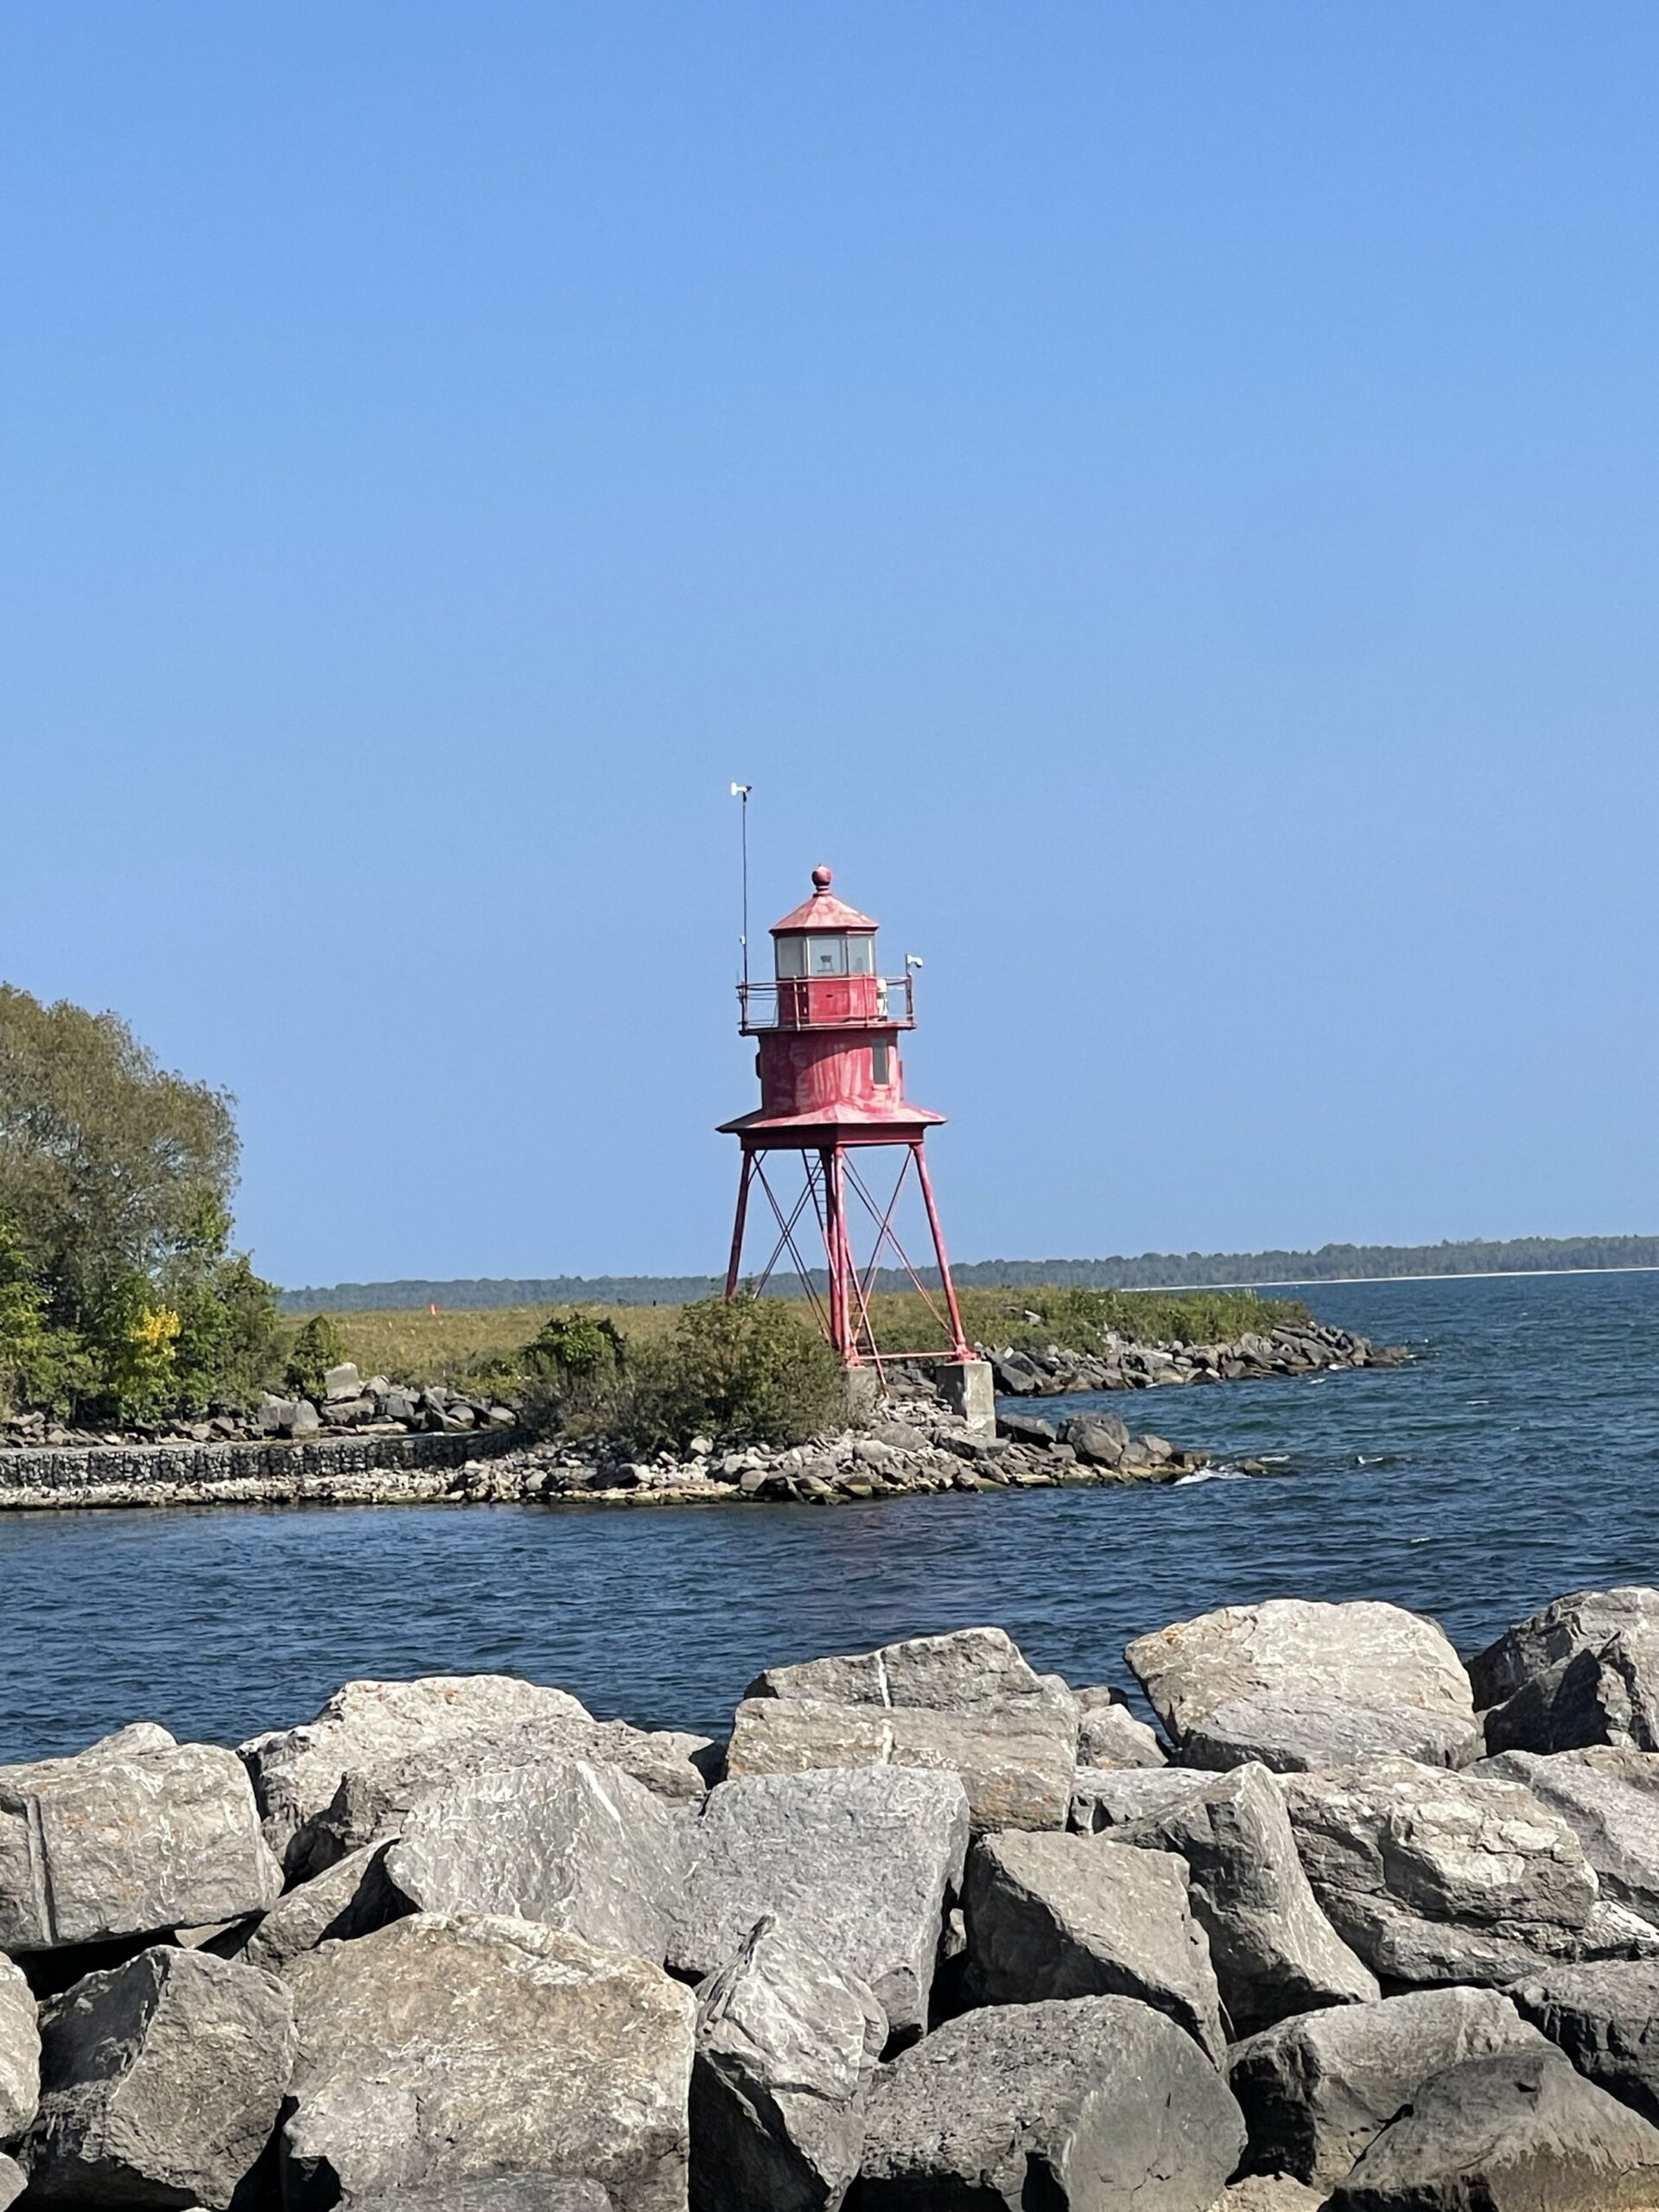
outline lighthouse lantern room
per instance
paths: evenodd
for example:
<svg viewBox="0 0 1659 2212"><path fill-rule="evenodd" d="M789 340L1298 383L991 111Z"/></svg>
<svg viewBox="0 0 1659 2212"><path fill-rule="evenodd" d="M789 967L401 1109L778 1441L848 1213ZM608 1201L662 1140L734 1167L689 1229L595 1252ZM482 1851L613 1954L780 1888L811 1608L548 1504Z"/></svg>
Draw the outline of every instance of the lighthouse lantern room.
<svg viewBox="0 0 1659 2212"><path fill-rule="evenodd" d="M760 1107L721 1127L739 1138L743 1159L726 1292L739 1291L753 1202L758 1193L769 1208L768 1252L751 1287L760 1290L786 1256L798 1273L829 1340L848 1368L914 1356L969 1360L924 1152L925 1133L945 1117L906 1100L899 1038L914 1027L912 963L893 978L879 973L876 922L834 895L829 867L814 868L812 896L772 926L774 979L739 985L741 1033L756 1039ZM937 1321L946 1344L930 1354L878 1352L868 1302L884 1262L906 1274ZM925 1283L899 1243L899 1200L913 1179L925 1218L938 1283Z"/></svg>

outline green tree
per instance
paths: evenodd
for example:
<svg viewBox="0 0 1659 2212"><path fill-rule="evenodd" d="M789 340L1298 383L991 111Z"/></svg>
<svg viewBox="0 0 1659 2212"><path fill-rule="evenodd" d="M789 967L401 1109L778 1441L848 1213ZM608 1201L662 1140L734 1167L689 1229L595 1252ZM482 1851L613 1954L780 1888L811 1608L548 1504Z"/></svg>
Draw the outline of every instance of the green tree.
<svg viewBox="0 0 1659 2212"><path fill-rule="evenodd" d="M263 1379L274 1344L271 1291L228 1246L238 1149L229 1095L164 1070L119 1018L62 1003L46 1006L16 988L0 986L0 1389L17 1401L108 1417L151 1419L200 1407L215 1397L246 1401Z"/></svg>

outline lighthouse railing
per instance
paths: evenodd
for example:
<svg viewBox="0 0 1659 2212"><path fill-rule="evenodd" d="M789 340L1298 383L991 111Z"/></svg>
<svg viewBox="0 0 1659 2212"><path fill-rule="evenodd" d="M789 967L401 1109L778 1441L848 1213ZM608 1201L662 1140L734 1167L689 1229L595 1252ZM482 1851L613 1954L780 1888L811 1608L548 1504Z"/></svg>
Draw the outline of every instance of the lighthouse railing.
<svg viewBox="0 0 1659 2212"><path fill-rule="evenodd" d="M799 1010L806 1001L802 979L741 982L736 987L740 1002L741 1034L782 1027L868 1029L873 1026L907 1028L915 1027L912 971L907 970L900 976L874 978L874 1006L867 1000L855 1011L831 1016L817 1010L826 993L813 993L814 1010L805 1016Z"/></svg>

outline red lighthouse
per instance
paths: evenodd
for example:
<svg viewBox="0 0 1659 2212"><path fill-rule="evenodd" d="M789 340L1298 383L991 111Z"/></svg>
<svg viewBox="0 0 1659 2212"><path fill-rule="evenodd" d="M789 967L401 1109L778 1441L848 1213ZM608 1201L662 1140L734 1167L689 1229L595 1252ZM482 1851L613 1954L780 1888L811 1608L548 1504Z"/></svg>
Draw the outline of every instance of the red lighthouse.
<svg viewBox="0 0 1659 2212"><path fill-rule="evenodd" d="M775 980L739 986L741 1034L756 1037L760 1108L720 1126L741 1141L742 1168L727 1283L728 1298L738 1289L751 1197L757 1185L769 1205L777 1236L756 1282L761 1287L787 1252L819 1314L826 1336L848 1367L879 1363L868 1305L878 1269L888 1252L927 1302L956 1361L969 1360L924 1154L925 1135L945 1118L906 1099L899 1039L915 1026L911 963L899 978L880 975L874 946L878 925L832 894L830 868L817 867L811 897L773 925ZM899 1240L894 1222L900 1197L912 1173L925 1214L940 1284L937 1294L922 1283ZM820 1302L801 1246L822 1244L828 1297ZM861 1266L855 1258L855 1226L863 1223L868 1248Z"/></svg>

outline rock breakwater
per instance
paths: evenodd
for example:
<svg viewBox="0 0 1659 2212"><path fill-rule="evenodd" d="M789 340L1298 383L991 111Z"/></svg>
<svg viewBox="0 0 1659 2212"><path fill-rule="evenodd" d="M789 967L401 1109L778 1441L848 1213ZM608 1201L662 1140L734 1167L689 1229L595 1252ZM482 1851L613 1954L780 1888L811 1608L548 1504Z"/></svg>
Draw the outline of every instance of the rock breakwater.
<svg viewBox="0 0 1659 2212"><path fill-rule="evenodd" d="M1363 1337L1332 1325L1311 1322L1276 1327L1268 1334L1247 1332L1230 1341L1204 1344L1141 1342L1106 1332L1101 1351L1077 1351L1054 1344L1035 1352L1007 1347L988 1350L1000 1393L1018 1396L1123 1390L1249 1380L1361 1368L1395 1367L1408 1363L1407 1347L1380 1345Z"/></svg>
<svg viewBox="0 0 1659 2212"><path fill-rule="evenodd" d="M180 1504L586 1502L624 1505L749 1502L823 1504L950 1491L1173 1482L1206 1465L1206 1454L1182 1450L1156 1435L1135 1436L1113 1415L1077 1416L1058 1427L1026 1414L1009 1414L987 1436L927 1395L901 1399L873 1423L798 1446L729 1448L700 1437L683 1455L664 1452L641 1459L612 1439L530 1440L517 1430L385 1432L371 1427L310 1440L29 1447L0 1453L0 1511Z"/></svg>
<svg viewBox="0 0 1659 2212"><path fill-rule="evenodd" d="M563 1690L487 1675L347 1683L313 1719L222 1750L138 1721L76 1755L0 1770L0 2203L190 2206L225 2212L1287 2212L1324 2202L1338 2212L1621 2212L1659 2202L1659 1591L1626 1588L1563 1599L1465 1666L1435 1623L1387 1605L1281 1601L1229 1608L1136 1638L1126 1653L1158 1725L1136 1719L1112 1692L1041 1673L990 1626L768 1669L750 1684L728 1742L596 1718Z"/></svg>

